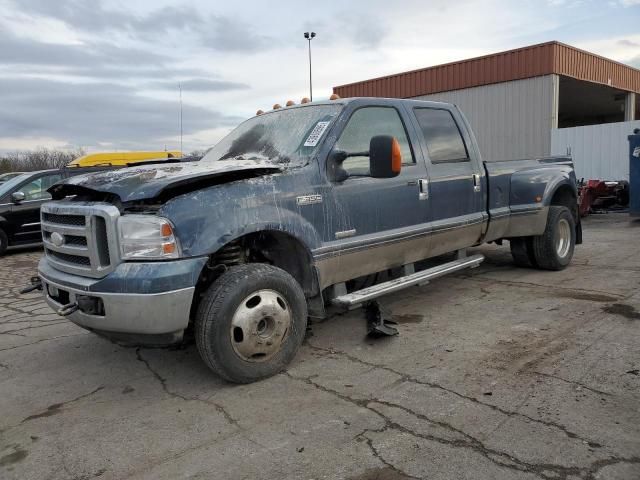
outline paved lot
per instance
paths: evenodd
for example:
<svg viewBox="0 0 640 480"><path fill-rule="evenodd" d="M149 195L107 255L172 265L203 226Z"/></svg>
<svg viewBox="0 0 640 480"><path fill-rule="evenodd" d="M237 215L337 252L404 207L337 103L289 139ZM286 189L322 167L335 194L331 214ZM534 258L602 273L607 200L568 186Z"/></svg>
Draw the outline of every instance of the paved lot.
<svg viewBox="0 0 640 480"><path fill-rule="evenodd" d="M579 248L572 267L558 273L513 268L507 247L482 247L489 260L480 268L403 292L389 302L400 323L400 337L373 341L365 338L365 324L358 311L313 325L312 334L288 371L271 379L248 386L227 385L205 370L193 345L183 350L122 348L86 332L51 313L36 294L20 297L16 292L34 270L40 251L13 253L0 260L0 479L110 479L239 478L395 480L408 478L449 479L640 479L640 222L630 223L625 215L589 217L585 230L585 245Z"/></svg>

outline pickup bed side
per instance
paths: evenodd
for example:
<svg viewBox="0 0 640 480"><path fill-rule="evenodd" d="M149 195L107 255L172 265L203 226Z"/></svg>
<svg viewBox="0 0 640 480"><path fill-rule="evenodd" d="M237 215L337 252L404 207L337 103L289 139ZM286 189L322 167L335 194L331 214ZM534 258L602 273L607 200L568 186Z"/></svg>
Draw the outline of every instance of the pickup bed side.
<svg viewBox="0 0 640 480"><path fill-rule="evenodd" d="M574 216L577 229L580 229L580 221L577 209L577 189L575 175L571 159L567 157L552 157L548 158L489 162L484 162L488 183L488 202L489 224L484 242L507 238L541 235L545 230L549 205L563 205L569 207Z"/></svg>

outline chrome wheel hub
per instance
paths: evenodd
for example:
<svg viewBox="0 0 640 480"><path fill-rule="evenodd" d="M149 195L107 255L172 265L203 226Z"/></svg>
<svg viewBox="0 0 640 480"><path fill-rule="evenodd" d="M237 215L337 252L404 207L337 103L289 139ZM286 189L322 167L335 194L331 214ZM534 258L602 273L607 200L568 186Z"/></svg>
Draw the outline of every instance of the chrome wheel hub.
<svg viewBox="0 0 640 480"><path fill-rule="evenodd" d="M279 351L288 334L291 324L291 312L288 304L282 295L273 290L264 289L256 291L244 299L237 308L232 318L230 331L231 343L236 354L244 360L251 362L262 362L268 360Z"/></svg>
<svg viewBox="0 0 640 480"><path fill-rule="evenodd" d="M571 241L571 228L569 222L565 219L560 219L557 226L556 235L556 247L557 253L560 258L565 258L568 254L570 249Z"/></svg>

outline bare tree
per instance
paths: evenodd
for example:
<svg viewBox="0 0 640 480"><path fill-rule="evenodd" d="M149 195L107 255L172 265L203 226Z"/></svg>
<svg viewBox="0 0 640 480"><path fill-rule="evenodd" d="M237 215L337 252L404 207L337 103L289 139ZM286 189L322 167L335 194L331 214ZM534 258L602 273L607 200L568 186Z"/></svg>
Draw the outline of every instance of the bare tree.
<svg viewBox="0 0 640 480"><path fill-rule="evenodd" d="M0 173L15 171L32 171L64 167L73 160L85 154L85 152L81 147L73 150L60 150L44 148L40 148L36 150L11 152L6 154L0 154Z"/></svg>

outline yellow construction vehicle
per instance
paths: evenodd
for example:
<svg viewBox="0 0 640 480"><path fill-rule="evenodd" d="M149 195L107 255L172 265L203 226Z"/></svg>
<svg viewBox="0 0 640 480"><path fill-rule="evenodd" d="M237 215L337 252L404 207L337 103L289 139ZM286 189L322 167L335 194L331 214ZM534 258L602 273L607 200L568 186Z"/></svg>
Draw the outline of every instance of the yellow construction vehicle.
<svg viewBox="0 0 640 480"><path fill-rule="evenodd" d="M85 155L74 160L67 165L69 167L84 167L107 166L125 166L157 160L164 160L172 158L181 158L183 154L179 151L130 151L126 152L105 152L89 154Z"/></svg>

